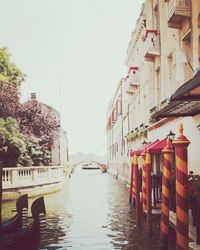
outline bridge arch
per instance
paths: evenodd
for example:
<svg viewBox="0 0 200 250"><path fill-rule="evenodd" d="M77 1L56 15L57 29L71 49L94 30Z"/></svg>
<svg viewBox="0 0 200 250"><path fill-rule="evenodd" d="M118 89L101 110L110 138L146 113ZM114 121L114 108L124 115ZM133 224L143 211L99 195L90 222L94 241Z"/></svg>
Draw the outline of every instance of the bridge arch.
<svg viewBox="0 0 200 250"><path fill-rule="evenodd" d="M95 161L91 161L93 160L89 161L82 161L75 163L72 164L72 168L74 169L75 168L79 165L83 164L84 163L88 163L86 162L92 163L98 167L103 173L107 172L107 165L106 164Z"/></svg>

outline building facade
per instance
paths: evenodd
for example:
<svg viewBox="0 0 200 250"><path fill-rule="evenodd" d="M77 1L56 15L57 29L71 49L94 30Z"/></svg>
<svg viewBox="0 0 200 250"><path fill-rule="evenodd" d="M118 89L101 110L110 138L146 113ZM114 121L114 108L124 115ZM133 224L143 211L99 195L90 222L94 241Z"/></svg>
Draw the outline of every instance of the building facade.
<svg viewBox="0 0 200 250"><path fill-rule="evenodd" d="M69 157L69 151L67 134L65 130L61 127L60 120L60 113L52 107L44 103L37 101L36 94L35 93L31 93L31 100L30 100L22 105L28 105L26 104L32 101L36 101L40 104L42 114L51 114L55 119L58 126L54 134L53 143L51 147L51 165L53 166L57 166L61 165L66 166L68 165Z"/></svg>
<svg viewBox="0 0 200 250"><path fill-rule="evenodd" d="M161 140L171 131L178 135L178 124L183 123L184 129L184 133L191 142L188 151L189 170L192 170L197 173L200 160L200 149L199 145L200 141L200 74L194 70L199 69L200 63L200 2L193 0L145 0L127 48L125 63L127 67L127 75L119 81L114 95L107 109L107 139L108 151L109 171L129 183L130 175L130 150L136 150L142 147L142 141L152 142L158 139ZM152 155L153 163L162 162L162 154Z"/></svg>

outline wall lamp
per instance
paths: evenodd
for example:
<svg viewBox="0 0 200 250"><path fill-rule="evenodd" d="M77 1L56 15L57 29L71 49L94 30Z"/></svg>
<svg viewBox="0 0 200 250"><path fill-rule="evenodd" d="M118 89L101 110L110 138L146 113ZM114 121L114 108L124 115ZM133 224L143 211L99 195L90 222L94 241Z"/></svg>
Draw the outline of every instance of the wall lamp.
<svg viewBox="0 0 200 250"><path fill-rule="evenodd" d="M175 135L177 135L170 130L169 134L167 134L167 136L172 142L175 138Z"/></svg>

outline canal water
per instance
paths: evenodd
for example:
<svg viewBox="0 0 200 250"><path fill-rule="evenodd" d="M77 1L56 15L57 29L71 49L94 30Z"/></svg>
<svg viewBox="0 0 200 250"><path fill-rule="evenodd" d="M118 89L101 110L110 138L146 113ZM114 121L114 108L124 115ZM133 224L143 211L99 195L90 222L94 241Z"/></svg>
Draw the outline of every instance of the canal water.
<svg viewBox="0 0 200 250"><path fill-rule="evenodd" d="M84 170L79 167L72 176L65 181L64 188L60 191L56 193L45 195L45 201L47 212L45 225L39 250L63 249L61 250L108 250L115 249L138 250L154 250L159 249L159 217L153 217L153 237L149 239L146 233L146 224L144 219L140 228L137 228L135 224L135 212L134 208L130 207L128 200L129 189L126 185L107 173L103 173L99 170ZM3 212L4 218L8 216L15 203L3 203ZM172 245L170 249L176 249ZM31 205L32 200L29 201Z"/></svg>

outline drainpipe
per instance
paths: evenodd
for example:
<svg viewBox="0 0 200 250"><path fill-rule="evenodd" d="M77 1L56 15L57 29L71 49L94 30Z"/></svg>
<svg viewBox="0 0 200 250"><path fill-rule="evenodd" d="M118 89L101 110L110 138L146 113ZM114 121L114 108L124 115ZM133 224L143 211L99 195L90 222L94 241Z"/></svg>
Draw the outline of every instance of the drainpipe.
<svg viewBox="0 0 200 250"><path fill-rule="evenodd" d="M129 115L130 103L128 105L128 134L130 131L130 119Z"/></svg>
<svg viewBox="0 0 200 250"><path fill-rule="evenodd" d="M121 116L122 120L121 129L121 156L123 156L124 145L123 130L123 105L122 90L122 79L120 82L120 86L121 100Z"/></svg>

